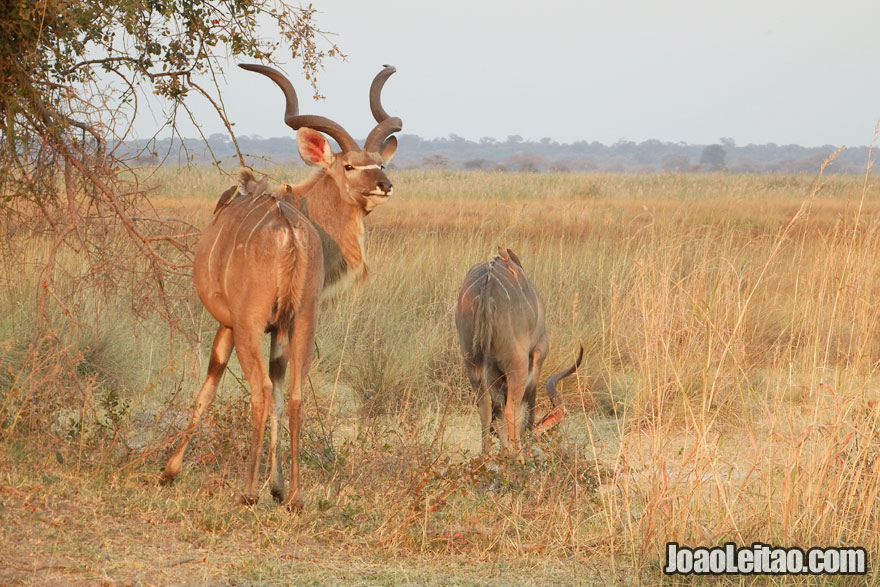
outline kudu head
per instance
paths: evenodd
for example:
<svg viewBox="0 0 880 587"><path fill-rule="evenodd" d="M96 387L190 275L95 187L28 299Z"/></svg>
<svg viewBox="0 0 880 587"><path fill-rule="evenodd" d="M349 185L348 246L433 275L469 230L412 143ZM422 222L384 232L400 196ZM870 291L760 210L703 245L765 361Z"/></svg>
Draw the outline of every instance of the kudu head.
<svg viewBox="0 0 880 587"><path fill-rule="evenodd" d="M270 67L252 64L239 64L241 68L266 75L280 87L286 99L284 122L297 132L297 143L299 152L306 164L322 169L335 183L343 201L368 213L392 196L393 185L384 172L384 167L393 157L397 147L397 139L392 134L402 130L402 120L387 114L381 105L381 91L388 78L397 70L388 64L374 79L370 88L370 107L377 124L367 137L362 149L341 125L323 116L299 114L297 95L290 81L280 72ZM334 153L325 135L330 135L338 144L342 151Z"/></svg>

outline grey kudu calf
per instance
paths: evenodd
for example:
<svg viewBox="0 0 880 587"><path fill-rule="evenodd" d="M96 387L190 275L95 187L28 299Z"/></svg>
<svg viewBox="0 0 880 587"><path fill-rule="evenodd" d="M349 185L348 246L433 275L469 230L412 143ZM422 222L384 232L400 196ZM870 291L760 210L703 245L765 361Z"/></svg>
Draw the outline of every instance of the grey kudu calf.
<svg viewBox="0 0 880 587"><path fill-rule="evenodd" d="M525 273L518 257L510 250L499 247L498 254L490 261L478 264L470 269L460 290L455 315L456 327L468 377L476 393L482 428L482 452L488 453L491 441L490 430L493 422L501 444L502 451L522 457L519 444L523 433L533 425L536 388L543 363L549 351L543 302ZM557 381L574 373L582 360L582 348L573 366L550 377L545 386L554 408L537 428L549 428L560 420L564 411L556 387Z"/></svg>
<svg viewBox="0 0 880 587"><path fill-rule="evenodd" d="M162 473L161 482L170 484L180 471L185 450L202 417L215 398L217 387L234 346L251 389L252 431L242 502L252 504L258 500L260 457L267 415L270 419L271 494L290 509L301 507L298 461L302 417L302 390L308 373L314 342L318 299L339 287L367 276L363 246L364 216L391 197L393 187L382 169L393 156L398 142L391 134L402 130L401 119L387 115L381 104L381 89L395 69L387 65L375 78L370 89L370 108L377 122L361 149L340 125L326 117L299 114L296 92L286 77L269 66L240 65L245 69L266 75L282 89L286 100L284 122L297 131L297 148L306 163L321 170L299 186L285 186L275 194L264 193L265 183L257 183L250 172L242 171L242 185L228 189L219 200L212 223L204 230L195 249L193 277L198 295L209 312L220 323L211 351L207 375L196 398L194 409L177 448ZM282 385L288 361L291 371L289 406L292 469L289 493L285 494L279 446L279 419L283 408ZM263 333L271 334L270 362L267 374L261 348ZM338 142L342 151L334 154L324 132Z"/></svg>

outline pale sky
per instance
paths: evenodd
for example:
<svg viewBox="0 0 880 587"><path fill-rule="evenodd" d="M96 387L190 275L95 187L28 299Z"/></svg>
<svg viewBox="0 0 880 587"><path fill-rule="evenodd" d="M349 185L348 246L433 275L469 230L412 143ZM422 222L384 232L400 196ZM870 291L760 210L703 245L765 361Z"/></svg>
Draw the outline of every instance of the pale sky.
<svg viewBox="0 0 880 587"><path fill-rule="evenodd" d="M710 0L496 1L314 0L318 22L348 56L347 61L329 60L318 81L326 100L316 103L297 63L289 60L281 66L299 92L301 113L326 115L343 125L355 137L364 137L373 125L367 101L369 83L385 62L395 65L399 71L386 83L383 102L387 111L404 119L404 132L432 138L456 134L475 140L487 135L502 140L514 134L533 140L549 137L560 142L584 140L610 144L622 139L640 142L648 139L705 144L730 136L739 144L868 145L880 113L880 73L877 36L880 14L879 0L744 0L721 2ZM282 122L283 95L270 80L230 65L223 96L237 133L266 137L294 135ZM204 108L207 134L224 130ZM150 128L141 121L139 131Z"/></svg>

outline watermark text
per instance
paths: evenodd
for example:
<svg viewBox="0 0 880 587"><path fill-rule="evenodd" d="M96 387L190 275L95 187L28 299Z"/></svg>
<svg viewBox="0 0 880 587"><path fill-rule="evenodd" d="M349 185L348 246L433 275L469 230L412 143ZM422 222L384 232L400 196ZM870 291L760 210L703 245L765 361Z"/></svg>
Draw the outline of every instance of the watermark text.
<svg viewBox="0 0 880 587"><path fill-rule="evenodd" d="M765 574L859 575L867 573L867 554L865 548L855 547L815 547L805 550L797 547L783 548L757 542L748 547L740 547L730 542L711 548L702 547L690 548L670 541L666 546L666 563L663 570L666 575L679 574L686 575Z"/></svg>

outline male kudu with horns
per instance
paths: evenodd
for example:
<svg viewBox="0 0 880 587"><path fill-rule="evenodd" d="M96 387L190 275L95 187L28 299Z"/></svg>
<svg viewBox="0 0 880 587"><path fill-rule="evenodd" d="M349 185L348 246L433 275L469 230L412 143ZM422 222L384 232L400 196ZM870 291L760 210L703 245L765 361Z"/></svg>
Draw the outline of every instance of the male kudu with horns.
<svg viewBox="0 0 880 587"><path fill-rule="evenodd" d="M299 114L296 92L286 76L271 67L247 64L239 67L266 75L280 87L286 99L284 122L297 131L297 148L306 163L321 170L299 186L286 186L275 194L264 194L265 184L257 183L250 172L242 172L242 184L224 192L215 210L214 220L203 233L195 249L193 277L200 299L220 324L212 346L207 376L197 396L193 412L178 447L166 466L160 480L171 484L181 469L184 452L206 409L215 399L218 384L234 346L251 389L252 432L242 501L251 505L257 501L260 457L267 414L270 418L271 469L270 482L272 497L292 509L301 507L298 461L302 417L302 390L308 373L314 342L318 298L344 283L367 276L363 246L364 216L391 197L393 187L382 169L393 156L398 142L391 134L402 130L401 119L387 115L381 104L381 89L396 69L387 65L375 78L370 89L370 108L377 122L362 150L341 125L325 117ZM278 424L283 405L281 389L288 361L291 369L289 416L292 466L290 488L286 495L281 471ZM261 349L263 332L271 333L270 361L267 375ZM336 140L342 151L334 154L324 133Z"/></svg>
<svg viewBox="0 0 880 587"><path fill-rule="evenodd" d="M478 264L470 269L460 290L455 315L459 340L468 377L476 393L482 428L482 453L488 453L490 446L490 427L493 423L503 451L521 458L519 442L524 432L533 425L536 388L543 363L549 352L544 306L536 290L526 275L519 259L512 251L499 247L498 254L490 261ZM565 411L555 386L559 380L574 373L582 360L582 347L575 363L568 369L555 374L548 379L545 387L554 408L535 429L536 434L558 423Z"/></svg>

